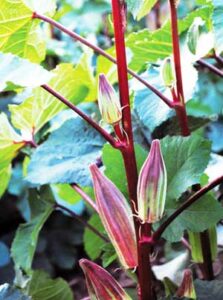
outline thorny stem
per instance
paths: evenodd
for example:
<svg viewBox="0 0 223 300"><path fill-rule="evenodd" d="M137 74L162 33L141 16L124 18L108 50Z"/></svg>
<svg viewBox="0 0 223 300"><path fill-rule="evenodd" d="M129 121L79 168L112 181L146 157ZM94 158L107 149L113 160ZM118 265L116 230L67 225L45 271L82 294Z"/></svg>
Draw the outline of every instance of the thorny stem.
<svg viewBox="0 0 223 300"><path fill-rule="evenodd" d="M157 230L152 234L153 241L156 241L160 239L163 233L170 224L183 212L189 207L197 201L204 195L217 186L223 182L223 175L213 180L213 181L197 191L177 209L176 210L173 214L169 216Z"/></svg>
<svg viewBox="0 0 223 300"><path fill-rule="evenodd" d="M71 184L71 186L83 199L84 200L95 210L95 212L99 213L98 212L98 208L95 202L83 191L79 185L75 184Z"/></svg>
<svg viewBox="0 0 223 300"><path fill-rule="evenodd" d="M218 68L211 64L207 62L203 59L200 59L196 62L200 65L207 68L208 69L215 74L221 77L223 77L223 71L219 70Z"/></svg>
<svg viewBox="0 0 223 300"><path fill-rule="evenodd" d="M68 29L61 24L52 19L48 17L35 12L33 15L33 18L37 18L50 24L57 28L71 37L85 45L90 48L95 52L98 53L117 65L117 60L106 52L104 50L88 41L87 40L76 33ZM160 98L171 108L175 107L174 106L171 100L169 99L153 86L149 84L146 80L142 78L136 73L132 70L131 69L127 69L128 73L139 81L153 92Z"/></svg>
<svg viewBox="0 0 223 300"><path fill-rule="evenodd" d="M99 125L90 117L84 113L59 93L49 86L45 84L41 86L41 87L54 96L58 99L75 112L81 117L95 129L115 148L121 148L125 146L125 145L117 141L106 131Z"/></svg>
<svg viewBox="0 0 223 300"><path fill-rule="evenodd" d="M104 241L107 243L110 243L109 239L98 231L97 229L90 224L84 220L74 212L66 207L62 205L58 204L55 204L55 210L60 209L67 212L69 215L81 223L87 228L97 235L99 237Z"/></svg>
<svg viewBox="0 0 223 300"><path fill-rule="evenodd" d="M126 10L125 1L119 0L112 0L112 10L114 26L115 40L118 74L120 97L121 105L126 108L123 111L123 117L122 121L123 125L123 129L127 136L128 147L122 150L122 154L125 166L128 185L129 195L131 200L132 210L134 213L134 206L137 208L137 195L136 191L138 176L135 154L134 147L132 125L130 103L129 94L127 62L125 48L125 36L124 38L126 22ZM143 244L139 243L139 224L137 218L134 219L137 238L138 264L137 272L139 280L139 298L142 300L154 300L152 290L152 276L150 264L150 244ZM151 226L146 225L142 227L142 236L150 236ZM132 204L132 200L134 204Z"/></svg>

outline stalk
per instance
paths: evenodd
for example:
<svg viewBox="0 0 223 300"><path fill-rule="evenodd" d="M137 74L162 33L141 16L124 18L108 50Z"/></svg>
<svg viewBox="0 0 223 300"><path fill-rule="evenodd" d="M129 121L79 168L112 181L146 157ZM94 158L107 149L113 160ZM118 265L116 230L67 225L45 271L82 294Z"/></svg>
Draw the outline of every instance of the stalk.
<svg viewBox="0 0 223 300"><path fill-rule="evenodd" d="M66 27L52 19L48 17L35 12L33 14L33 18L36 18L41 20L57 28L71 37L76 40L90 48L95 52L103 56L113 63L117 64L117 60L115 58L99 47L93 44L86 39L82 37L76 33L66 28ZM169 99L164 95L157 89L148 82L142 78L136 73L132 70L131 69L127 69L128 73L135 78L144 85L157 95L163 102L171 108L175 107L174 106L171 100Z"/></svg>
<svg viewBox="0 0 223 300"><path fill-rule="evenodd" d="M205 279L210 281L214 279L214 274L213 270L212 261L211 247L209 245L207 248L207 244L210 245L210 241L209 234L208 230L204 230L206 231L200 233L201 246L202 250L203 259L204 263L202 264L204 277Z"/></svg>
<svg viewBox="0 0 223 300"><path fill-rule="evenodd" d="M201 188L190 197L177 209L176 209L174 213L168 217L158 229L154 232L152 236L152 240L155 241L159 240L163 233L170 224L183 212L189 207L197 201L204 195L217 186L223 182L223 175L213 180L213 181L202 188Z"/></svg>
<svg viewBox="0 0 223 300"><path fill-rule="evenodd" d="M155 15L156 25L156 29L159 29L161 26L161 5L159 1L158 1L155 6L154 9Z"/></svg>
<svg viewBox="0 0 223 300"><path fill-rule="evenodd" d="M90 230L104 241L104 242L109 243L110 243L109 239L98 231L96 228L84 220L74 212L66 207L62 205L58 204L55 204L55 210L60 209L67 212L69 215L81 223L87 228Z"/></svg>
<svg viewBox="0 0 223 300"><path fill-rule="evenodd" d="M175 71L176 79L177 97L175 100L175 102L181 103L181 106L176 107L176 111L181 129L182 135L186 136L190 135L190 133L188 125L188 121L185 107L185 103L183 85L182 76L181 65L180 48L178 30L177 12L176 5L176 0L169 0L170 8L171 23L172 39L173 48L174 62Z"/></svg>
<svg viewBox="0 0 223 300"><path fill-rule="evenodd" d="M185 105L185 100L184 95L181 64L180 47L178 30L177 7L177 0L169 0L170 10L171 22L172 40L173 48L174 62L176 79L177 97L178 103L181 103L182 106L176 107L176 111L180 127L181 127L181 132L183 136L189 136L190 133ZM205 279L208 280L213 277L213 272L211 256L209 255L211 252L210 240L205 233L201 233L202 247L202 251L204 259L203 265L205 270L204 275ZM201 59L201 63L204 64L202 61Z"/></svg>
<svg viewBox="0 0 223 300"><path fill-rule="evenodd" d="M89 124L96 130L115 148L125 147L124 146L124 145L115 140L112 136L99 125L91 118L87 115L84 113L59 93L49 86L45 84L41 86L41 87L54 96L75 112Z"/></svg>
<svg viewBox="0 0 223 300"><path fill-rule="evenodd" d="M203 274L205 280L213 280L214 278L214 273L212 264L212 260L211 247L209 236L209 231L207 230L204 231L199 233L200 237L202 254L203 258L203 263L199 264L199 266ZM193 191L199 191L200 187L201 188L200 184L198 184L193 186Z"/></svg>
<svg viewBox="0 0 223 300"><path fill-rule="evenodd" d="M121 150L125 166L128 185L129 196L131 200L132 210L134 212L134 207L137 207L137 187L138 175L135 155L133 137L130 103L129 94L127 62L125 48L125 39L124 37L126 20L125 15L126 9L124 1L116 0L112 0L112 10L114 26L115 39L118 73L121 106L124 107L123 112L123 117L122 121L123 129L127 136L127 147ZM152 279L150 263L150 244L139 244L139 224L137 219L134 219L137 238L138 256L138 266L137 270L139 282L139 298L142 300L150 300L154 299L152 293ZM142 236L150 236L151 226L147 224L146 226L142 226Z"/></svg>
<svg viewBox="0 0 223 300"><path fill-rule="evenodd" d="M96 201L92 201L94 200L90 198L89 195L86 194L79 185L75 184L71 184L71 186L83 199L85 201L91 206L96 213L98 213L98 208L95 202Z"/></svg>
<svg viewBox="0 0 223 300"><path fill-rule="evenodd" d="M213 65L207 62L203 59L200 59L196 62L200 65L208 69L216 75L221 76L219 77L223 77L223 72Z"/></svg>

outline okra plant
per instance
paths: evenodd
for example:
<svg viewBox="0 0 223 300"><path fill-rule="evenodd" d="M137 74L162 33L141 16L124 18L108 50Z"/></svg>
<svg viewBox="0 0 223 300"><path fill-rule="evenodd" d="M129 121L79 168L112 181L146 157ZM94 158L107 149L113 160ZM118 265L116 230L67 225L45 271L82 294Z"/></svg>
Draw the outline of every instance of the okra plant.
<svg viewBox="0 0 223 300"><path fill-rule="evenodd" d="M82 289L82 283L75 284L74 296L70 285L62 278L52 279L45 271L36 269L34 256L41 247L40 237L49 221L62 213L73 218L85 227L82 241L85 251L75 268L84 275L89 299L108 300L134 299L145 300L168 299L223 299L222 281L216 281L217 275L215 268L219 251L218 247L223 209L220 201L222 191L219 187L223 182L222 157L223 145L222 141L223 127L222 123L223 105L222 85L223 69L223 3L219 0L136 0L64 1L48 0L0 0L0 87L1 91L0 138L0 205L16 196L16 206L21 219L11 246L11 257L14 264L15 276L13 284L4 283L0 287L0 299L64 299L69 300L74 299L77 289ZM51 246L56 251L62 232L58 231ZM80 27L92 22L92 17L97 24L85 32ZM77 234L75 230L69 234L64 233L65 244ZM179 255L173 249L177 245L181 251ZM62 246L57 261L64 255ZM59 268L66 269L62 258ZM121 279L125 275L130 285ZM74 268L72 262L67 269ZM81 299L80 293L75 299Z"/></svg>

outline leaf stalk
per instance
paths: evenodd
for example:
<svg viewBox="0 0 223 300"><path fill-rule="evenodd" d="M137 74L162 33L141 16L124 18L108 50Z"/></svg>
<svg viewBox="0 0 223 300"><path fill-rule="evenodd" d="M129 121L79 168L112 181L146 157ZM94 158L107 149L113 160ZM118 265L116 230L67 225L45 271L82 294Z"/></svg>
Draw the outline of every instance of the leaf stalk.
<svg viewBox="0 0 223 300"><path fill-rule="evenodd" d="M153 241L158 241L161 237L164 232L171 223L183 212L189 207L197 201L204 195L217 186L223 182L223 175L222 175L211 182L202 188L201 188L185 201L179 208L175 210L175 212L168 217L153 234L152 237L153 237Z"/></svg>

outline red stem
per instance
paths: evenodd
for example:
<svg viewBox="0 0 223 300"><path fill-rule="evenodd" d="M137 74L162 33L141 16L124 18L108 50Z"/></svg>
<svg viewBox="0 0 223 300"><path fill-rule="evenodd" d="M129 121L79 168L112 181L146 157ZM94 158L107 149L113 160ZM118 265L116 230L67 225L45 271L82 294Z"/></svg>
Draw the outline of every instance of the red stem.
<svg viewBox="0 0 223 300"><path fill-rule="evenodd" d="M155 14L156 25L156 29L159 29L161 26L161 3L158 1L155 6L154 8Z"/></svg>
<svg viewBox="0 0 223 300"><path fill-rule="evenodd" d="M173 48L174 59L175 71L176 79L177 91L178 101L184 104L184 98L183 85L181 67L180 47L179 45L178 26L177 14L176 5L176 0L169 0L170 7L171 21L172 38Z"/></svg>
<svg viewBox="0 0 223 300"><path fill-rule="evenodd" d="M175 108L181 130L183 136L189 136L190 132L188 124L188 120L185 105L182 75L181 64L180 47L178 31L177 8L177 0L169 0L170 8L171 22L172 40L173 48L174 62L175 68L176 80L178 103L181 103L181 108L180 106ZM213 273L211 256L209 255L211 252L210 240L206 238L205 234L201 233L201 238L203 241L202 247L203 257L205 257L204 262L204 269L207 270L209 276L206 277L206 272L204 273L205 279L209 279Z"/></svg>
<svg viewBox="0 0 223 300"><path fill-rule="evenodd" d="M132 203L133 200L132 210L134 213L134 206L137 207L137 194L136 190L138 178L137 168L135 155L133 138L131 114L128 81L128 73L125 46L125 40L124 36L125 30L125 15L126 9L124 1L116 0L112 0L112 8L114 27L118 73L121 106L126 108L123 111L123 129L127 136L128 145L126 149L122 149L122 153L125 167L128 185L129 195ZM137 219L134 219L137 238L138 252L138 266L137 271L139 279L139 296L141 300L150 300L154 299L152 293L152 279L150 263L150 244L139 244L139 224ZM142 227L142 235L144 236L150 235L151 225Z"/></svg>
<svg viewBox="0 0 223 300"><path fill-rule="evenodd" d="M87 40L76 33L68 29L61 24L52 19L48 17L35 12L33 15L33 18L37 18L52 25L68 35L78 41L90 48L97 53L98 53L117 65L117 62L115 58L110 55L105 51L99 47L96 46L91 43ZM174 106L171 100L169 99L153 86L151 85L145 80L132 70L131 69L127 69L128 73L135 78L152 91L161 99L171 108L175 107Z"/></svg>
<svg viewBox="0 0 223 300"><path fill-rule="evenodd" d="M59 93L49 86L45 84L41 86L41 87L54 96L63 103L74 111L101 134L114 148L121 148L125 146L125 145L117 141L106 131L91 118L84 113Z"/></svg>
<svg viewBox="0 0 223 300"><path fill-rule="evenodd" d="M122 125L119 123L118 123L114 125L114 131L118 139L121 141L125 140L124 131L123 133Z"/></svg>
<svg viewBox="0 0 223 300"><path fill-rule="evenodd" d="M152 238L153 236L153 241L155 241L159 240L163 233L170 224L183 212L189 207L197 201L204 195L214 188L215 187L223 182L223 175L213 180L213 181L197 191L177 209L176 210L173 214L169 216L163 224L153 233Z"/></svg>
<svg viewBox="0 0 223 300"><path fill-rule="evenodd" d="M182 76L181 65L180 48L178 30L178 23L177 16L176 1L174 0L169 0L170 7L171 21L172 41L173 47L174 63L176 79L177 94L177 98L175 94L174 95L174 102L177 103L175 102L181 103L181 106L175 107L176 112L181 130L183 136L189 136L190 132L188 124L188 120L186 112L185 105L183 86Z"/></svg>
<svg viewBox="0 0 223 300"><path fill-rule="evenodd" d="M76 184L71 184L71 186L83 199L84 200L95 210L95 212L99 213L98 212L98 208L95 202L96 201L92 201L94 200L90 198L81 188L81 187Z"/></svg>

